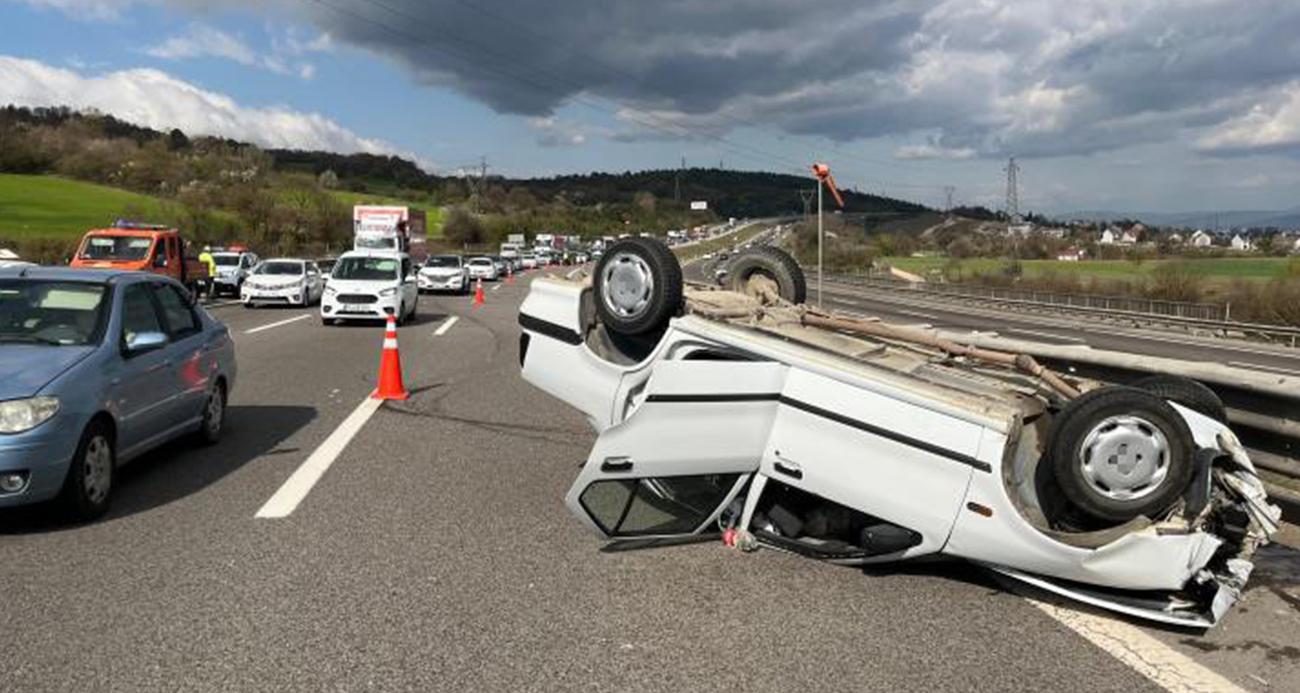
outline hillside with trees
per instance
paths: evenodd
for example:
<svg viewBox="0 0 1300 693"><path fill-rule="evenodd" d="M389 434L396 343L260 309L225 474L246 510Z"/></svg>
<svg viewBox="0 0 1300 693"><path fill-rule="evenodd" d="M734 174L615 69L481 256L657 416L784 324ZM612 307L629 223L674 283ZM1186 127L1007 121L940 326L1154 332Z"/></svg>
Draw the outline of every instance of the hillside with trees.
<svg viewBox="0 0 1300 693"><path fill-rule="evenodd" d="M125 217L178 225L199 242L245 241L271 252L324 252L346 246L351 233L350 204L368 197L406 202L430 210L432 219L447 211L446 244L455 247L492 246L509 233L557 232L593 236L688 227L728 217L796 215L804 211L798 190L812 188L812 179L780 174L702 168L561 176L535 179L489 178L472 182L426 172L411 161L391 156L265 149L233 140L151 130L106 115L63 108L0 108L0 173L58 177L144 195L157 204L133 204L102 220ZM85 229L79 224L36 230L15 224L23 210L0 210L0 246L34 249L43 259L70 245ZM927 211L919 205L845 190L846 214L870 218L904 218ZM693 199L708 202L707 212L689 210ZM33 192L49 186L32 185Z"/></svg>

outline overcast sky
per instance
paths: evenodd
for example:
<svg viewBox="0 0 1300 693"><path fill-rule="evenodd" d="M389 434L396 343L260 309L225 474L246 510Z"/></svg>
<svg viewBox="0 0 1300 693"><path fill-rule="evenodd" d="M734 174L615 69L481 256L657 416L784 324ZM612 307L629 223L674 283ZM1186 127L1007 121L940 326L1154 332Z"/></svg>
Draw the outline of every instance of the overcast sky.
<svg viewBox="0 0 1300 693"><path fill-rule="evenodd" d="M906 0L882 3L870 0L323 0L0 0L0 102L96 108L149 126L223 135L279 146L400 154L445 173L486 156L494 170L516 175L657 168L688 164L802 173L812 160L827 160L843 183L937 206L951 184L957 202L1002 206L1006 157L1020 159L1022 209L1056 212L1074 210L1169 211L1300 207L1300 5L1297 0Z"/></svg>

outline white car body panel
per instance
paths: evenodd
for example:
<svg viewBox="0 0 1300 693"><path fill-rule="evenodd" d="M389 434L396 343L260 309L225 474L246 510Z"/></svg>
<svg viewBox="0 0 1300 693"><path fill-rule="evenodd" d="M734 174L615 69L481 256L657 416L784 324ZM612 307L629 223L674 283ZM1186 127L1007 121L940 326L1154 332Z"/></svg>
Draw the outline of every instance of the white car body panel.
<svg viewBox="0 0 1300 693"><path fill-rule="evenodd" d="M571 512L592 530L609 537L580 502L584 492L593 482L697 475L742 474L713 517L752 480L751 493L761 493L771 479L918 533L920 542L893 553L844 561L870 564L939 552L1040 580L1063 580L1110 589L1175 591L1208 574L1207 566L1224 540L1205 531L1153 524L1111 537L1095 549L1072 544L1035 527L1017 507L1008 490L1005 467L1019 438L1022 414L1005 399L978 396L764 332L693 315L674 319L661 339L638 364L619 364L597 355L584 339L583 302L588 285L546 278L534 282L521 308L520 322L526 336L522 373L525 379L580 410L600 436L566 499ZM1246 471L1227 475L1254 499L1248 503L1262 530L1261 542L1276 528L1276 508L1268 505L1253 469L1230 430L1213 420L1176 405L1199 445L1229 453ZM1249 561L1240 560L1230 576L1215 575L1220 586L1211 617L1165 613L1185 625L1210 626L1233 601L1249 573ZM750 360L681 360L701 348L740 355ZM751 519L754 501L748 498L743 523ZM1115 609L1133 613L1135 607L1114 602ZM1058 584L1057 592L1086 594Z"/></svg>

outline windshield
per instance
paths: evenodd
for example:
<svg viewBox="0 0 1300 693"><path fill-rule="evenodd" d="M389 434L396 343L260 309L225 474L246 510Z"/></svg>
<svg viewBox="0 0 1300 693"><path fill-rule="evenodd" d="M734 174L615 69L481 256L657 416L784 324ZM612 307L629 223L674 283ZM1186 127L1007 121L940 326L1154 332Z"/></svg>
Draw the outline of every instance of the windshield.
<svg viewBox="0 0 1300 693"><path fill-rule="evenodd" d="M264 276L301 276L304 272L303 264L299 262L279 261L264 262L256 270L254 274Z"/></svg>
<svg viewBox="0 0 1300 693"><path fill-rule="evenodd" d="M153 245L153 239L149 237L119 236L90 236L81 251L80 258L91 260L141 260L145 259Z"/></svg>
<svg viewBox="0 0 1300 693"><path fill-rule="evenodd" d="M459 256L451 255L440 255L429 257L425 264L425 268L459 268L461 263Z"/></svg>
<svg viewBox="0 0 1300 693"><path fill-rule="evenodd" d="M362 257L349 257L338 260L333 270L332 278L340 280L383 281L397 279L400 262L394 258Z"/></svg>
<svg viewBox="0 0 1300 693"><path fill-rule="evenodd" d="M14 280L0 280L0 343L30 343L54 345L85 345L95 340L100 323L105 287L99 284L18 279Z"/></svg>
<svg viewBox="0 0 1300 693"><path fill-rule="evenodd" d="M219 266L234 266L239 264L240 256L237 254L214 254L213 257L215 264Z"/></svg>

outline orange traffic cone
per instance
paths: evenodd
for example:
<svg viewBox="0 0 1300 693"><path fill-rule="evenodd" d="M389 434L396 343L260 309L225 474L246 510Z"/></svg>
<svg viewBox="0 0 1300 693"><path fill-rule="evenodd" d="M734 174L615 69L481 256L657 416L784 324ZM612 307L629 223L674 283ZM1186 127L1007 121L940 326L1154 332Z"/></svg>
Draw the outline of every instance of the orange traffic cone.
<svg viewBox="0 0 1300 693"><path fill-rule="evenodd" d="M395 316L389 315L387 319L387 323L381 361L378 387L371 395L372 399L391 400L405 400L409 399L409 393L404 387L398 346L396 322Z"/></svg>
<svg viewBox="0 0 1300 693"><path fill-rule="evenodd" d="M485 302L485 298L481 278L477 280L475 295L473 303L473 308L476 309L482 306Z"/></svg>

